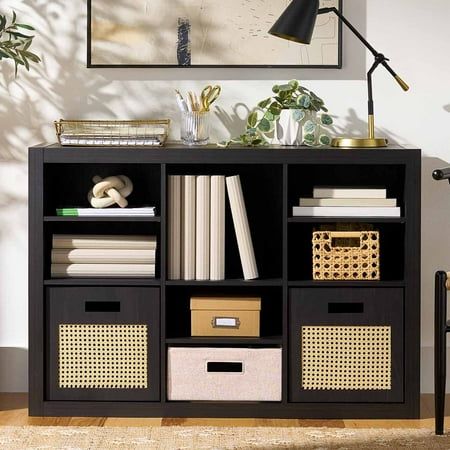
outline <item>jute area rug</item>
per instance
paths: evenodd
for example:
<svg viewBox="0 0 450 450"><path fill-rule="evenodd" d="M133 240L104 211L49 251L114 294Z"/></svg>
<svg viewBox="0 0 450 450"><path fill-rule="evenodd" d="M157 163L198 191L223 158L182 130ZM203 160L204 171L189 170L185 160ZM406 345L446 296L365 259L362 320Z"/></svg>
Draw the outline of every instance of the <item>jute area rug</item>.
<svg viewBox="0 0 450 450"><path fill-rule="evenodd" d="M450 449L450 436L435 436L430 429L352 429L330 428L260 427L245 428L241 427L226 428L222 427L184 427L178 426L156 427L67 427L23 426L25 427L0 427L0 450L83 450L87 449L104 450L128 450L141 449L174 450L232 450L313 449L317 450L376 449Z"/></svg>

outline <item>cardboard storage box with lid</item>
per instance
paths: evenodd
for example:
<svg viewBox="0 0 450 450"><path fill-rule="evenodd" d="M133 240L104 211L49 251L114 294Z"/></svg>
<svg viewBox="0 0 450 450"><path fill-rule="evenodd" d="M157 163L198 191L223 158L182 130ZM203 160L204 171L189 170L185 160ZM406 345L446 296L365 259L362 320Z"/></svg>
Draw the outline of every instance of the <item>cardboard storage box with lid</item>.
<svg viewBox="0 0 450 450"><path fill-rule="evenodd" d="M260 320L261 298L257 297L192 297L190 301L191 317L191 336L229 336L260 337Z"/></svg>

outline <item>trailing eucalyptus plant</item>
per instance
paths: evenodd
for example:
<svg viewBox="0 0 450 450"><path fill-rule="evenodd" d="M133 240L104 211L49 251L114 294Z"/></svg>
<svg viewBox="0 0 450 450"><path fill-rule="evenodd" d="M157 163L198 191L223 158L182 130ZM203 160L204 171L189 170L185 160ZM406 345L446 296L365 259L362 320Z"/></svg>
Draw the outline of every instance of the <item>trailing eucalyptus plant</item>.
<svg viewBox="0 0 450 450"><path fill-rule="evenodd" d="M274 95L258 103L259 109L250 113L247 119L246 129L243 134L226 142L220 142L219 146L225 147L231 144L239 144L247 146L255 146L266 145L273 134L276 124L283 110L291 110L295 120L301 123L303 134L302 143L309 146L329 145L331 140L326 127L333 125L333 119L328 113L323 100L310 90L300 85L299 81L291 80L286 84L273 86L272 91Z"/></svg>
<svg viewBox="0 0 450 450"><path fill-rule="evenodd" d="M12 19L8 22L6 15L0 15L0 61L3 59L13 59L15 66L15 76L17 76L18 66L24 66L28 72L30 68L30 61L34 63L38 63L41 61L39 57L30 51L30 47L32 43L34 36L21 31L22 30L27 30L34 31L33 27L29 25L21 23L17 23L16 13L13 10Z"/></svg>

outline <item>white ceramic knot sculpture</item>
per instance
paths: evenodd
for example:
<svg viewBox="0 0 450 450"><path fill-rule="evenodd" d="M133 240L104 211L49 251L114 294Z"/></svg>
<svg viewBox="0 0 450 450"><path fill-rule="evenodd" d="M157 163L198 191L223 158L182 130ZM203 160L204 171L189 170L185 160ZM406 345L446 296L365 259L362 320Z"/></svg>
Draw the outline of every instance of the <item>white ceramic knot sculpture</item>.
<svg viewBox="0 0 450 450"><path fill-rule="evenodd" d="M122 208L126 207L128 204L127 198L133 190L133 185L130 179L124 175L112 176L101 179L103 178L97 175L92 179L95 184L88 194L88 199L91 205L95 208L105 208L115 204L117 204Z"/></svg>

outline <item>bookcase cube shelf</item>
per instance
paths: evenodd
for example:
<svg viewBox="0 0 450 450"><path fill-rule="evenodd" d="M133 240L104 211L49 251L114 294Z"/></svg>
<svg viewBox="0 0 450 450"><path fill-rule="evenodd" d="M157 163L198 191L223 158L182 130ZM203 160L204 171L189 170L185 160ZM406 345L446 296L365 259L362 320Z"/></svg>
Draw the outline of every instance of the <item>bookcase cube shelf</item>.
<svg viewBox="0 0 450 450"><path fill-rule="evenodd" d="M101 235L105 234L114 235L152 235L156 236L157 242L155 279L159 279L161 275L161 249L160 249L161 235L160 222L128 221L118 221L111 220L109 221L59 221L46 223L44 234L44 248L46 264L44 266L44 275L46 279L50 278L51 253L52 247L52 238L53 234L84 234Z"/></svg>
<svg viewBox="0 0 450 450"><path fill-rule="evenodd" d="M277 237L282 236L283 215L281 202L283 185L283 165L274 165L262 164L257 167L247 164L186 164L180 165L167 165L167 175L221 175L230 176L239 174L241 182L256 257L258 264L258 270L261 279L282 278L282 248ZM225 235L227 251L225 261L225 277L231 279L242 278L242 271L229 201L226 198L225 207Z"/></svg>
<svg viewBox="0 0 450 450"><path fill-rule="evenodd" d="M290 290L290 342L289 351L291 366L290 399L295 402L312 401L333 402L337 401L348 402L358 401L395 403L404 401L403 385L404 369L402 354L403 350L403 289L397 288L299 288Z"/></svg>
<svg viewBox="0 0 450 450"><path fill-rule="evenodd" d="M395 147L375 150L356 150L267 147L262 149L205 147L196 149L173 145L162 148L64 148L58 145L31 147L29 154L29 407L30 415L47 416L209 417L326 418L415 418L419 417L420 287L420 202L421 150ZM167 189L169 175L240 175L260 279L244 281L230 209L226 199L226 279L219 281L195 281L169 280L167 276ZM275 349L281 352L281 401L168 401L167 358L169 347ZM157 236L156 278L50 278L51 238L55 234L144 234ZM369 223L381 232L381 279L377 281L312 281L312 229L344 223ZM313 188L319 185L344 186L384 186L389 197L397 198L403 214L398 218L292 217L292 208L303 197L311 197ZM191 337L189 300L193 296L257 296L262 298L261 337ZM71 359L63 359L69 339L91 339L97 352L99 339L114 340L113 333L119 333L127 346L130 340L138 339L136 373L124 382L102 373L88 379L71 374ZM87 206L87 193L92 186L92 176L104 176L122 174L129 176L135 187L128 201L131 207L156 206L157 215L153 218L77 218L56 216L56 207ZM362 338L365 348L355 344L352 348L368 354L376 347L382 361L377 377L366 375L375 362L369 359L365 365L356 367L355 358L346 359L354 384L346 384L332 371L311 369L317 343L339 348L341 340ZM140 364L147 350L147 388L138 385L146 377ZM71 378L72 387L59 383L59 367ZM106 359L121 348L110 345ZM145 347L143 330L153 334ZM340 364L340 354L330 354L330 360ZM134 362L124 358L125 367ZM301 376L309 377L302 385ZM309 335L303 340L301 330ZM95 304L94 311L86 302ZM95 370L103 371L101 363ZM82 353L84 346L75 347Z"/></svg>
<svg viewBox="0 0 450 450"><path fill-rule="evenodd" d="M374 229L379 231L380 235L380 281L403 281L405 278L405 265L404 261L405 247L405 225L400 223L391 223L377 222L377 218L373 218L370 224ZM289 280L293 281L302 280L312 280L312 237L313 231L319 230L335 225L330 223L322 223L320 218L316 218L317 222L309 223L288 223L288 236Z"/></svg>
<svg viewBox="0 0 450 450"><path fill-rule="evenodd" d="M87 164L60 163L45 166L44 181L44 207L45 215L50 216L56 215L56 208L69 205L81 207L90 207L87 195L94 184L92 179L96 174L103 178L116 175L124 175L130 178L134 187L133 191L127 199L130 207L137 207L147 205L156 206L156 213L160 214L161 198L160 192L161 182L160 166L156 164L130 164L124 165L107 163Z"/></svg>
<svg viewBox="0 0 450 450"><path fill-rule="evenodd" d="M404 215L405 171L405 166L401 164L362 164L356 161L345 164L340 164L338 171L335 165L329 164L293 165L289 166L289 181L288 190L289 216L292 216L292 206L298 206L300 197L306 198L311 197L315 186L323 186L346 187L350 186L361 187L382 187L387 189L387 198L396 198Z"/></svg>
<svg viewBox="0 0 450 450"><path fill-rule="evenodd" d="M194 287L168 286L166 289L166 336L169 338L177 338L190 337L191 327L190 298L195 297L209 296L216 297L261 297L260 328L260 338L266 338L277 337L281 338L282 334L282 316L283 296L282 287L254 287L250 285L241 287L216 287L204 286ZM210 338L211 343L220 341L220 339ZM257 337L252 341L257 342ZM206 338L202 341L209 341Z"/></svg>

